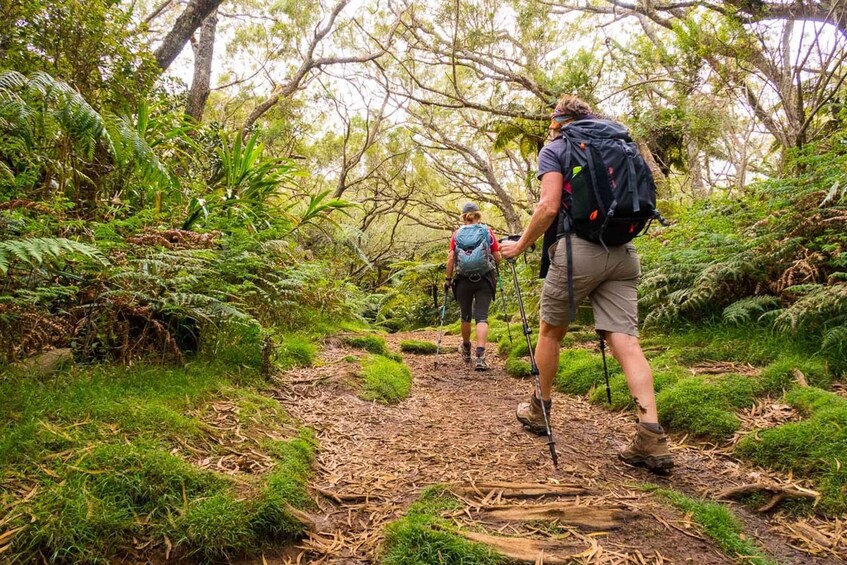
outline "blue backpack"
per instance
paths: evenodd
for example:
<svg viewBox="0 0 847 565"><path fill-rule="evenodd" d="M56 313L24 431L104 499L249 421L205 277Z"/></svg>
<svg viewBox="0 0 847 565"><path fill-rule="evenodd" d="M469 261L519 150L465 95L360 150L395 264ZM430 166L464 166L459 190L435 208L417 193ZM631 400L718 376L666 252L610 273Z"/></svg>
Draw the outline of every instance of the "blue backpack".
<svg viewBox="0 0 847 565"><path fill-rule="evenodd" d="M456 250L455 248L456 270L458 276L474 278L486 275L496 267L491 247L489 227L484 224L470 224L459 227L455 235Z"/></svg>

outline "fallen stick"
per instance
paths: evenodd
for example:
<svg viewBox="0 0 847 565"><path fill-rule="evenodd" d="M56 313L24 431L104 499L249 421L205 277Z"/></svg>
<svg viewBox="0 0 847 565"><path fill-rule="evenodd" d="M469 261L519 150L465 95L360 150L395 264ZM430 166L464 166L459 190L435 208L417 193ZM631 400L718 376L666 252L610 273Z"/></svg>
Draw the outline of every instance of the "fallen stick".
<svg viewBox="0 0 847 565"><path fill-rule="evenodd" d="M556 504L487 507L482 509L487 517L501 520L527 522L537 520L557 521L562 524L574 526L595 531L602 531L620 528L625 521L638 516L636 513L624 510L620 507L603 505L593 506L556 503Z"/></svg>
<svg viewBox="0 0 847 565"><path fill-rule="evenodd" d="M716 495L716 499L721 500L731 499L738 496L763 492L767 492L773 494L769 501L757 509L758 512L769 512L775 508L784 500L790 498L802 498L816 500L820 497L820 493L811 490L788 486L783 486L771 483L752 483L728 488L721 491Z"/></svg>
<svg viewBox="0 0 847 565"><path fill-rule="evenodd" d="M467 539L487 546L499 553L513 560L526 563L535 563L556 564L573 563L573 556L567 551L567 547L583 547L583 544L568 544L560 540L539 540L516 537L497 536L475 532L457 532Z"/></svg>
<svg viewBox="0 0 847 565"><path fill-rule="evenodd" d="M465 484L455 483L447 485L447 489L454 494L465 496L473 495L485 497L493 491L497 491L503 498L524 498L544 496L564 496L587 495L593 492L578 484L550 484L495 482L483 482L481 483Z"/></svg>

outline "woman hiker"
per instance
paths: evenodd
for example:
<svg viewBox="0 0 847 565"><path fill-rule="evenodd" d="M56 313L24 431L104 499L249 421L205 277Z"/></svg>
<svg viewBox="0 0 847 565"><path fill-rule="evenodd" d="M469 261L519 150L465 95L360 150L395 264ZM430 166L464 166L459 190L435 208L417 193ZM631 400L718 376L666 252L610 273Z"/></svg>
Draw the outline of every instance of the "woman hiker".
<svg viewBox="0 0 847 565"><path fill-rule="evenodd" d="M488 369L485 354L488 332L488 309L495 295L497 268L501 258L499 250L499 244L492 229L481 222L481 212L477 204L469 202L462 207L461 218L463 224L452 234L446 270L445 290L452 289L461 311L461 332L463 340L461 351L463 360L469 364L472 359L472 345L470 340L472 316L476 323L475 371L484 371Z"/></svg>

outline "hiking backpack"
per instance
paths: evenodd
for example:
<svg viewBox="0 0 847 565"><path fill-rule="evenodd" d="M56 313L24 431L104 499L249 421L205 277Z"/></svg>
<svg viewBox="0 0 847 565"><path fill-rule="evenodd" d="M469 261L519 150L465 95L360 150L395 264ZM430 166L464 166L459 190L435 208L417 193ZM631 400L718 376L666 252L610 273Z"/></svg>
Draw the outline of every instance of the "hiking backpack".
<svg viewBox="0 0 847 565"><path fill-rule="evenodd" d="M582 119L565 125L561 130L561 142L566 143L562 164L566 177L570 176L571 192L563 194L563 214L560 220L560 235L571 232L586 240L606 246L618 246L627 243L644 231L652 220L662 218L656 209L656 186L651 172L625 127L613 121L597 119Z"/></svg>
<svg viewBox="0 0 847 565"><path fill-rule="evenodd" d="M456 269L457 275L472 278L480 277L487 274L496 267L491 247L489 227L484 224L468 224L460 227L455 234L455 247Z"/></svg>
<svg viewBox="0 0 847 565"><path fill-rule="evenodd" d="M656 209L656 188L652 174L625 127L615 121L587 118L569 123L560 129L561 137L553 142L565 143L564 151L560 155L563 174L569 179L571 191L565 190L555 238L545 237L545 245L551 239L566 238L566 247L570 321L575 321L574 287L573 287L571 234L606 247L623 245L642 233L654 219L664 223L664 219ZM547 271L542 260L542 276Z"/></svg>

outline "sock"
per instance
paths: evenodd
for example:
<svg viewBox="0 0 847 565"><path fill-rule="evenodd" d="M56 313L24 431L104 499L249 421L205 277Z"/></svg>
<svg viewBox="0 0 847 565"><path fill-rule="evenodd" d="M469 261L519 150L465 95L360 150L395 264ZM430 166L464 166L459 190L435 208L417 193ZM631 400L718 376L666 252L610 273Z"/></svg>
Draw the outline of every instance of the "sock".
<svg viewBox="0 0 847 565"><path fill-rule="evenodd" d="M471 349L471 345L472 345L470 341L463 341L463 345L462 343L464 349L469 351Z"/></svg>
<svg viewBox="0 0 847 565"><path fill-rule="evenodd" d="M655 433L663 433L664 431L661 425L657 423L652 423L640 422L642 426Z"/></svg>
<svg viewBox="0 0 847 565"><path fill-rule="evenodd" d="M476 356L479 357L483 356L485 352L485 348L483 347L477 347L476 350Z"/></svg>

